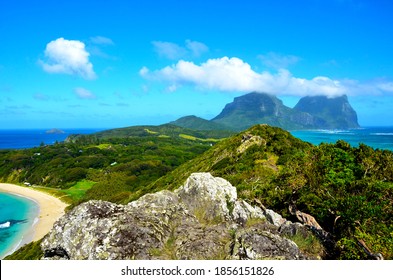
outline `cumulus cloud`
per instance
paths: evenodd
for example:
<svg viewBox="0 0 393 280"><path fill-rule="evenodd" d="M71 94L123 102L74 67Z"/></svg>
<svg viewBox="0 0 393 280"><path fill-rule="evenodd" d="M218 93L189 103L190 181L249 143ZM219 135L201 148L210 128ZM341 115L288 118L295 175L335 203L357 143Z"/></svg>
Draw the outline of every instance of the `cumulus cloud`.
<svg viewBox="0 0 393 280"><path fill-rule="evenodd" d="M175 64L158 70L151 71L144 66L140 71L140 75L145 78L169 83L168 90L172 91L183 85L192 85L201 89L225 91L238 91L245 92L256 91L265 92L273 94L283 94L300 96L311 95L339 96L347 93L348 89L340 81L321 76L317 76L310 80L294 77L287 69L281 69L274 73L266 71L259 73L255 72L249 64L238 58L234 57L230 58L226 57L210 59L199 65L192 62L181 60Z"/></svg>
<svg viewBox="0 0 393 280"><path fill-rule="evenodd" d="M90 91L84 88L79 87L74 89L74 93L78 98L83 99L96 99L96 96Z"/></svg>
<svg viewBox="0 0 393 280"><path fill-rule="evenodd" d="M185 46L181 46L177 44L171 42L155 41L152 42L156 53L160 56L168 59L175 60L186 57L199 57L204 53L208 51L208 47L204 44L196 41L186 40L185 42Z"/></svg>
<svg viewBox="0 0 393 280"><path fill-rule="evenodd" d="M276 69L287 68L291 65L296 64L299 60L300 62L300 57L299 57L292 55L282 55L274 52L270 52L264 55L259 55L258 57L262 62L265 66Z"/></svg>
<svg viewBox="0 0 393 280"><path fill-rule="evenodd" d="M93 65L89 60L89 54L86 50L83 42L75 40L67 40L63 38L59 38L55 40L48 43L46 47L45 52L46 61L39 61L44 71L51 73L59 73L79 76L85 79L91 80L96 78L96 75L93 69Z"/></svg>

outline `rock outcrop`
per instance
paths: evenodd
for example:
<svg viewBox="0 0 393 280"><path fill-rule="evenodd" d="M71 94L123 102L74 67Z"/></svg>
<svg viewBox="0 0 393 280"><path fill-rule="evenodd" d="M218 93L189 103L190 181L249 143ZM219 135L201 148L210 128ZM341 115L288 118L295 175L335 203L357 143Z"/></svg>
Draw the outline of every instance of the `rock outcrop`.
<svg viewBox="0 0 393 280"><path fill-rule="evenodd" d="M77 206L56 222L53 228L41 243L42 250L47 253L45 259L156 259L300 259L315 258L319 256L310 256L301 251L295 243L287 237L293 235L292 223L270 210L251 205L237 198L236 188L222 178L214 177L208 173L193 173L182 186L173 192L165 190L154 194L148 194L126 205L122 205L101 201L90 201ZM312 235L306 228L302 228L306 234ZM296 222L295 229L303 226ZM58 251L63 254L51 254Z"/></svg>

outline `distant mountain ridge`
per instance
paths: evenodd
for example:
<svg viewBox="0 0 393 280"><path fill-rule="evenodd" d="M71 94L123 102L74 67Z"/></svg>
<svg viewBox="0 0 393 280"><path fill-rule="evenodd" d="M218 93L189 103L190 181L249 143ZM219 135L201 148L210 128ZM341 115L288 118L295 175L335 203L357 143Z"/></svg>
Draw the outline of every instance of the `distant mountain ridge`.
<svg viewBox="0 0 393 280"><path fill-rule="evenodd" d="M244 130L256 124L266 124L290 130L297 129L348 129L360 127L357 120L357 114L350 104L346 95L338 97L330 98L323 96L304 97L300 99L296 106L292 108L285 106L281 100L275 96L265 93L254 92L235 98L233 102L227 104L224 108L221 113L209 121L195 116L189 116L181 118L171 123L178 126L191 129L204 130L226 130L239 131Z"/></svg>
<svg viewBox="0 0 393 280"><path fill-rule="evenodd" d="M238 97L236 97L232 103L227 104L219 115L212 119L213 122L222 124L228 126L233 130L240 131L248 128L256 124L265 123L274 126L288 129L291 128L303 128L300 126L294 124L291 118L294 113L292 109L284 105L280 99L272 95L254 92Z"/></svg>

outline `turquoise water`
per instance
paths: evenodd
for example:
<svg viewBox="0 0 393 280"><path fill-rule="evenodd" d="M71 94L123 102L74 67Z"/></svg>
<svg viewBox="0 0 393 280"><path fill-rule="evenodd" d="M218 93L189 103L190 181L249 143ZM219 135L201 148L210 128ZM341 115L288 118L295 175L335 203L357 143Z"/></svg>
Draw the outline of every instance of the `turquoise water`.
<svg viewBox="0 0 393 280"><path fill-rule="evenodd" d="M22 244L23 239L29 231L34 223L35 223L39 208L37 204L33 201L20 196L0 192L0 259L1 259L10 252Z"/></svg>
<svg viewBox="0 0 393 280"><path fill-rule="evenodd" d="M380 149L393 150L393 127L366 127L366 128L347 130L317 130L295 131L289 131L292 135L300 139L311 143L317 145L321 143L334 143L339 140L343 140L356 147L361 143L365 144L372 147L376 149Z"/></svg>

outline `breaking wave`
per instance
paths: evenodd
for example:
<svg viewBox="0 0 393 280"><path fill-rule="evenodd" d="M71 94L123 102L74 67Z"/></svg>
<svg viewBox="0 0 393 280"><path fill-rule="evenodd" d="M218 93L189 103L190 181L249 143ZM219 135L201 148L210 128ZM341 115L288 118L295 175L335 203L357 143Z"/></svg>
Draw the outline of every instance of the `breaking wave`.
<svg viewBox="0 0 393 280"><path fill-rule="evenodd" d="M11 222L9 221L5 222L0 224L0 229L7 228L9 228L11 226Z"/></svg>

